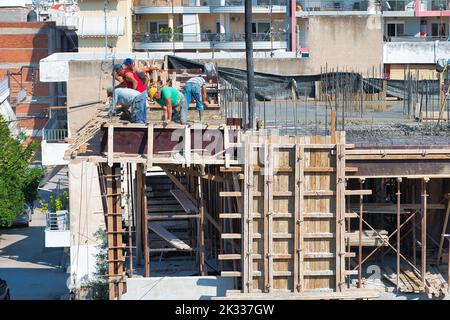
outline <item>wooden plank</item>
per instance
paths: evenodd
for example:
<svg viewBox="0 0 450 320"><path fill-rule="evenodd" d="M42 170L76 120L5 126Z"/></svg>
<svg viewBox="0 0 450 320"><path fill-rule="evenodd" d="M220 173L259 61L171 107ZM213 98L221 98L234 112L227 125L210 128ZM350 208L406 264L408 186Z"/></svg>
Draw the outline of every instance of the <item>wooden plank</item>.
<svg viewBox="0 0 450 320"><path fill-rule="evenodd" d="M330 219L335 217L335 214L333 213L314 212L307 212L309 213L304 213L303 216L304 219Z"/></svg>
<svg viewBox="0 0 450 320"><path fill-rule="evenodd" d="M274 249L273 244L273 240L275 236L273 232L273 203L274 199L273 184L274 166L273 161L274 157L273 150L273 145L271 142L271 137L269 137L268 152L268 163L267 161L268 169L267 179L268 183L268 208L267 225L267 229L268 233L265 232L265 237L268 237L267 257L268 259L268 292L272 292L274 288L273 287L274 265L273 264L273 251Z"/></svg>
<svg viewBox="0 0 450 320"><path fill-rule="evenodd" d="M241 259L241 255L239 254L219 254L218 257L219 260L239 260Z"/></svg>
<svg viewBox="0 0 450 320"><path fill-rule="evenodd" d="M345 190L345 194L346 196L363 195L372 195L372 190Z"/></svg>
<svg viewBox="0 0 450 320"><path fill-rule="evenodd" d="M335 271L333 270L305 270L304 272L304 276L333 276L335 275Z"/></svg>
<svg viewBox="0 0 450 320"><path fill-rule="evenodd" d="M332 233L322 232L320 233L305 233L303 237L306 239L324 239L333 238L335 237L335 233Z"/></svg>
<svg viewBox="0 0 450 320"><path fill-rule="evenodd" d="M149 229L156 233L158 235L166 241L173 247L183 251L188 251L192 250L192 248L174 235L165 228L164 228L162 224L157 222L150 222L148 225Z"/></svg>
<svg viewBox="0 0 450 320"><path fill-rule="evenodd" d="M241 239L241 234L239 233L222 233L221 236L222 239Z"/></svg>
<svg viewBox="0 0 450 320"><path fill-rule="evenodd" d="M222 191L220 192L219 193L219 197L240 197L242 196L242 192L238 191L240 192L230 191Z"/></svg>
<svg viewBox="0 0 450 320"><path fill-rule="evenodd" d="M264 185L263 187L264 191L263 218L263 268L263 274L264 278L262 291L267 293L270 290L269 285L269 261L268 257L269 253L269 231L268 218L271 213L269 207L269 173L270 175L269 162L268 140L266 137L266 142L263 147L264 163ZM255 239L257 234L254 234Z"/></svg>
<svg viewBox="0 0 450 320"><path fill-rule="evenodd" d="M310 253L305 253L304 256L305 259L324 259L335 258L336 256L336 254L335 253L323 252L308 252Z"/></svg>
<svg viewBox="0 0 450 320"><path fill-rule="evenodd" d="M153 164L153 125L151 122L149 125L148 123L147 140L147 168L152 168Z"/></svg>
<svg viewBox="0 0 450 320"><path fill-rule="evenodd" d="M189 126L185 126L184 131L184 155L186 163L186 167L190 167L191 163L191 129Z"/></svg>
<svg viewBox="0 0 450 320"><path fill-rule="evenodd" d="M113 159L114 149L113 147L114 143L113 136L114 138L114 128L113 124L109 124L108 129L108 134L107 161L109 167L112 167L113 163Z"/></svg>
<svg viewBox="0 0 450 320"><path fill-rule="evenodd" d="M225 168L229 168L230 166L230 157L229 142L230 144L229 137L229 131L228 126L225 126L224 129L224 142L225 160Z"/></svg>
<svg viewBox="0 0 450 320"><path fill-rule="evenodd" d="M219 218L224 219L240 219L242 218L242 214L240 213L219 213Z"/></svg>
<svg viewBox="0 0 450 320"><path fill-rule="evenodd" d="M197 207L186 195L183 191L179 190L170 190L171 193L179 203L182 207L186 213L198 213L199 211Z"/></svg>
<svg viewBox="0 0 450 320"><path fill-rule="evenodd" d="M221 277L241 277L241 272L237 271L221 271Z"/></svg>
<svg viewBox="0 0 450 320"><path fill-rule="evenodd" d="M298 258L298 269L299 267L298 276L298 289L302 294L304 291L304 271L305 267L304 260L304 239L305 227L303 222L306 209L304 199L305 181L304 182L305 177L304 174L305 160L306 162L304 148L305 138L301 136L298 140L300 144L298 148L298 158L296 158L296 162L298 169L298 181L299 185L298 196L298 220L294 222L299 225L298 232L299 232L298 245L298 252L296 253Z"/></svg>
<svg viewBox="0 0 450 320"><path fill-rule="evenodd" d="M323 196L333 196L337 193L335 191L329 190L313 190L315 191L307 190L309 191L304 191L304 196L309 196L307 197L314 196L320 197Z"/></svg>
<svg viewBox="0 0 450 320"><path fill-rule="evenodd" d="M248 234L246 234L247 240L245 243L245 247L246 251L244 253L246 260L246 282L248 285L248 292L251 293L253 292L253 279L252 275L254 270L253 265L253 255L251 254L253 251L253 234L254 230L253 221L254 214L253 205L254 179L254 173L252 167L254 164L255 160L253 156L253 149L252 145L248 144L247 152L246 169L247 183L244 185L247 187L246 208L244 211L247 210L246 219L248 220L240 222L246 225ZM233 175L236 173L232 173Z"/></svg>
<svg viewBox="0 0 450 320"><path fill-rule="evenodd" d="M299 231L300 201L300 167L299 162L303 161L300 157L300 146L298 142L298 137L296 137L295 154L295 161L294 184L294 245L294 275L293 279L294 283L294 291L300 292L299 275L299 262L298 255L300 250L299 245Z"/></svg>
<svg viewBox="0 0 450 320"><path fill-rule="evenodd" d="M437 266L438 265L442 262L440 261L442 256L443 246L445 239L446 229L448 228L448 224L450 211L450 194L447 194L447 195L449 199L447 205L447 209L444 217L444 221L442 226L441 235L438 248L437 262ZM450 252L450 247L449 250Z"/></svg>

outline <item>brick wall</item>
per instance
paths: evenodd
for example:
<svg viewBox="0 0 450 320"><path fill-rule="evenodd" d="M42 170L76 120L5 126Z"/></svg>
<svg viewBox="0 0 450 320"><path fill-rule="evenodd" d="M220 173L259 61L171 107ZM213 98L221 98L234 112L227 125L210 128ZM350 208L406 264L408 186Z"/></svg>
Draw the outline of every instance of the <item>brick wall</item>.
<svg viewBox="0 0 450 320"><path fill-rule="evenodd" d="M10 101L12 106L19 116L18 126L27 130L41 133L47 119L31 118L36 115L45 113L49 106L52 99L51 95L50 84L39 82L39 76L38 69L40 60L53 53L55 37L55 22L0 22L0 78L6 77L8 71L14 73L18 73L22 66L32 66L34 69L22 68L22 75L10 75ZM17 103L17 94L23 87L27 92L25 101Z"/></svg>

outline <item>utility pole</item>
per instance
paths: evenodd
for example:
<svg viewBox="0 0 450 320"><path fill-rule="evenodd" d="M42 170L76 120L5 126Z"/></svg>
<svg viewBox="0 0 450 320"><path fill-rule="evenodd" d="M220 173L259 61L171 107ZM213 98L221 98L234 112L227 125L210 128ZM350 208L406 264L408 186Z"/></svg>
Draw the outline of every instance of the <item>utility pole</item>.
<svg viewBox="0 0 450 320"><path fill-rule="evenodd" d="M252 31L252 0L245 0L245 33L246 55L247 79L247 85L248 107L249 121L247 129L256 129L255 112L255 101L254 78L253 50Z"/></svg>

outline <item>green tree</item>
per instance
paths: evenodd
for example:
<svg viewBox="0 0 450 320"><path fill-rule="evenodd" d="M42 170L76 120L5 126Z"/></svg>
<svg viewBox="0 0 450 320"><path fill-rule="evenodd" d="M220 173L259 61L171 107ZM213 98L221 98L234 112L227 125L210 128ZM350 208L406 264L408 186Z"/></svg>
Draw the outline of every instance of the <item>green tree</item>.
<svg viewBox="0 0 450 320"><path fill-rule="evenodd" d="M102 229L98 229L94 235L99 243L98 248L99 250L96 256L96 271L94 274L94 278L87 283L87 287L90 289L93 300L109 300L109 286L107 278L108 266L107 237L106 230Z"/></svg>
<svg viewBox="0 0 450 320"><path fill-rule="evenodd" d="M42 173L38 173L38 171L31 168L29 166L33 159L35 150L40 146L33 141L24 147L19 141L12 137L7 123L6 123L0 115L0 226L10 226L18 214L22 211L25 201L36 199L37 194L32 189L36 186L37 189L36 181Z"/></svg>

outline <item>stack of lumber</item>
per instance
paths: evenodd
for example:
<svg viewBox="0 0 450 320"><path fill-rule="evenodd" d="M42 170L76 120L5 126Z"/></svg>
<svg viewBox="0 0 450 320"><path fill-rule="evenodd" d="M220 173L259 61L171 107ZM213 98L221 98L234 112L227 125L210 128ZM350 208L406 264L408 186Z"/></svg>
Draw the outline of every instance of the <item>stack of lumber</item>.
<svg viewBox="0 0 450 320"><path fill-rule="evenodd" d="M423 284L420 276L415 272L407 268L402 267L399 277L399 286L400 292L407 293L420 293L427 292L429 296L442 297L449 294L448 290L449 290L448 284L445 280L442 275L436 267L429 265L428 264L426 278L425 276L426 285ZM397 285L397 276L396 271L387 266L383 266L383 271L382 276L395 286Z"/></svg>
<svg viewBox="0 0 450 320"><path fill-rule="evenodd" d="M400 292L405 293L421 293L425 292L425 287L422 282L420 278L411 270L402 267L399 276L399 288ZM395 286L397 286L397 276L396 271L387 266L383 266L382 276L390 282Z"/></svg>
<svg viewBox="0 0 450 320"><path fill-rule="evenodd" d="M440 272L437 267L429 265L427 267L427 273L425 278L428 288L429 295L430 294L434 296L437 297L445 296L449 294L449 289L448 284L445 280Z"/></svg>
<svg viewBox="0 0 450 320"><path fill-rule="evenodd" d="M364 230L362 233L362 246L376 246L380 245L387 246L387 244L384 240L388 241L388 232L385 230L377 230L376 229L377 233L371 230ZM350 246L359 246L359 231L353 231L346 234L346 244L350 243Z"/></svg>

